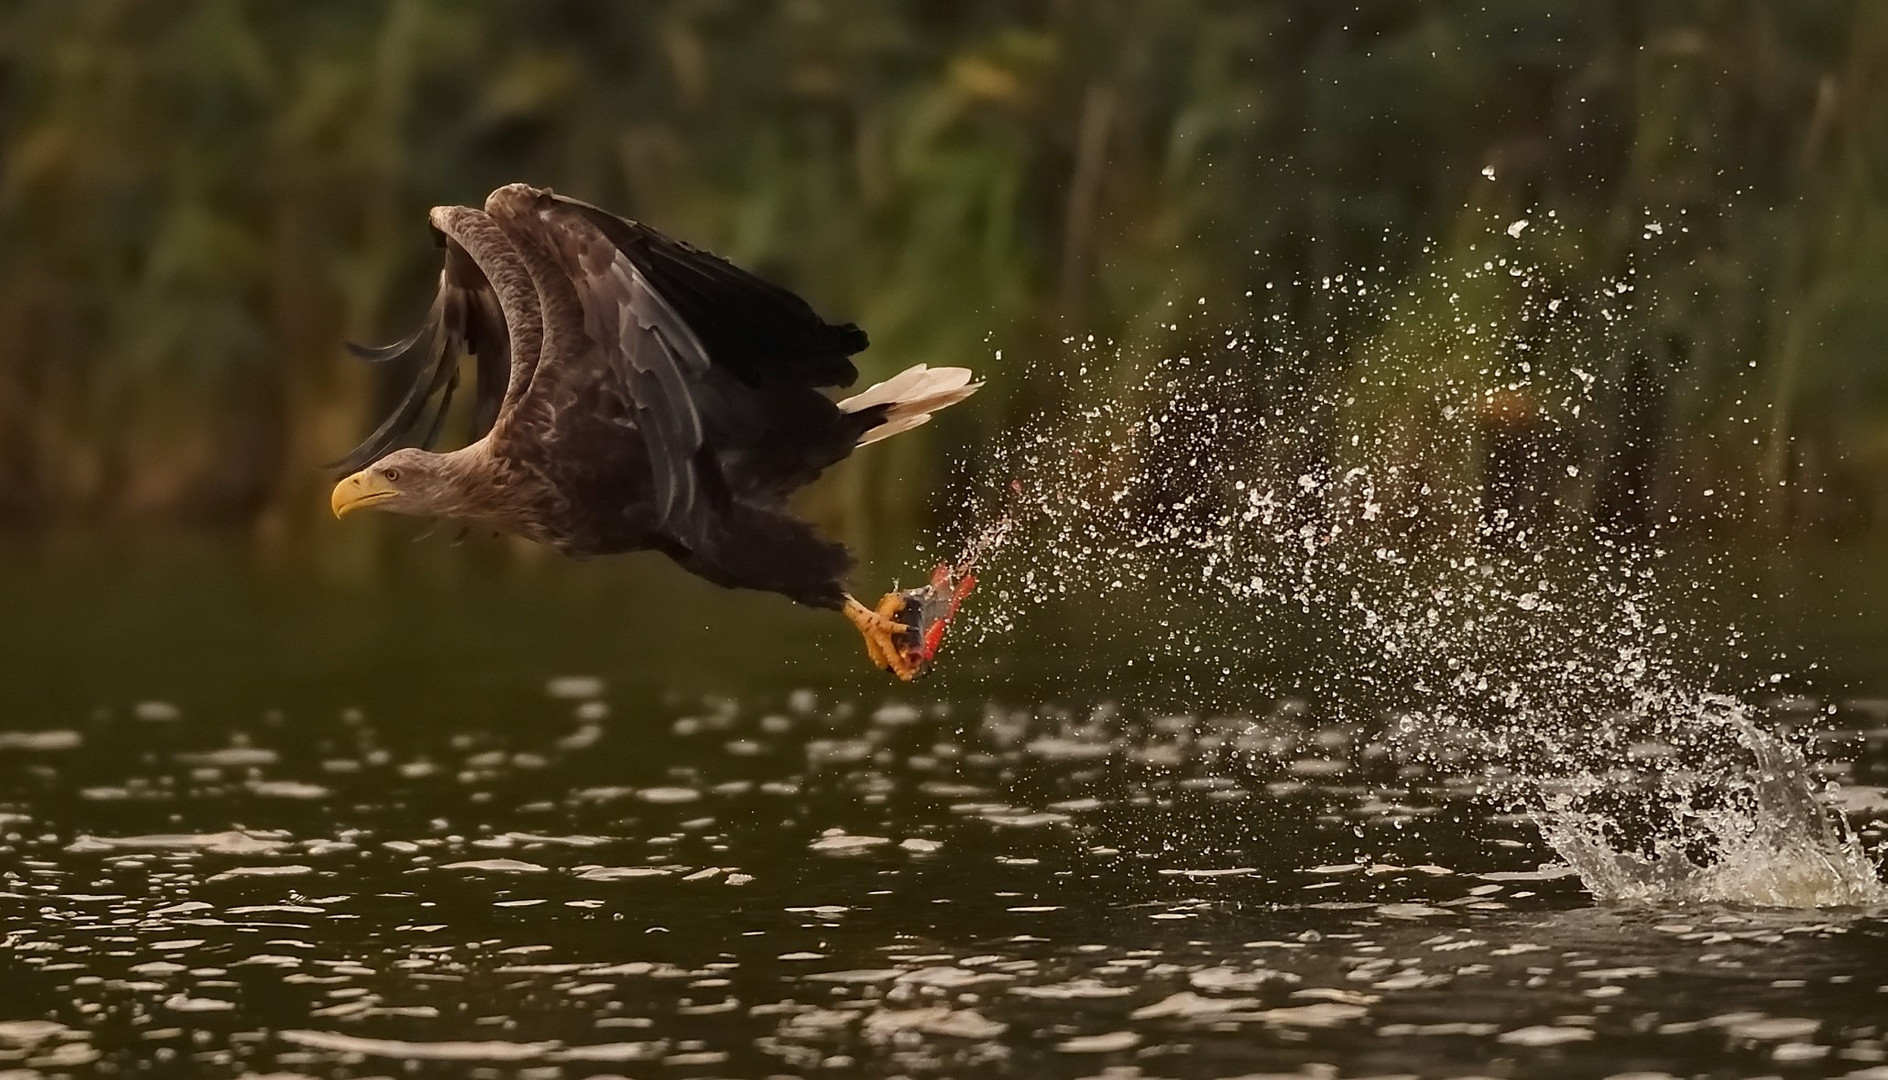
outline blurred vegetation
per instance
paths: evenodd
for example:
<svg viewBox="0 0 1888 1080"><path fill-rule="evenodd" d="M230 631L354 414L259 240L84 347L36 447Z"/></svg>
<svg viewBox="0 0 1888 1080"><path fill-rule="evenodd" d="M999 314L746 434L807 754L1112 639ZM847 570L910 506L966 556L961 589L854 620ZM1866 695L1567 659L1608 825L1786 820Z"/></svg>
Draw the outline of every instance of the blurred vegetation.
<svg viewBox="0 0 1888 1080"><path fill-rule="evenodd" d="M273 545L305 539L325 509L323 468L374 421L387 393L338 346L398 336L423 310L438 269L423 212L523 179L650 221L801 290L828 316L868 327L867 378L919 361L999 368L978 404L841 472L822 496L856 538L871 524L910 525L954 447L997 438L1018 415L1068 404L1056 379L1017 377L1023 359L1054 359L1072 334L1116 342L1127 366L1189 334L1204 347L1231 326L1289 327L1274 380L1303 402L1329 399L1356 357L1387 349L1420 359L1393 324L1321 289L1266 290L1263 285L1363 272L1420 310L1431 281L1511 217L1559 222L1521 237L1573 294L1632 275L1613 349L1593 358L1601 408L1577 455L1597 464L1583 494L1596 516L1666 515L1710 487L1743 495L1692 516L1802 534L1870 527L1888 514L1888 5L1865 0L1506 0L1499 4L1402 0L488 0L12 0L0 18L0 522L60 529L149 520L245 526ZM1369 424L1433 425L1437 395L1463 389L1440 360L1367 414ZM1517 301L1510 289L1467 290L1494 326ZM1476 422L1498 426L1529 408L1504 397Z"/></svg>

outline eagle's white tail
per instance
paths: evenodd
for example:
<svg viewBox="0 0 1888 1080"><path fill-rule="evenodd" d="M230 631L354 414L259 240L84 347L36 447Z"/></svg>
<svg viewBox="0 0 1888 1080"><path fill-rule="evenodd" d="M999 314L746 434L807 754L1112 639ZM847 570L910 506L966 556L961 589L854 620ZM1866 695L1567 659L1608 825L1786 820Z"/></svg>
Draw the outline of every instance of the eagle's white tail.
<svg viewBox="0 0 1888 1080"><path fill-rule="evenodd" d="M929 421L935 412L965 399L977 391L983 383L972 382L973 374L968 368L946 367L932 369L920 363L837 404L843 412L856 412L878 405L889 405L882 422L865 433L856 445L862 446L919 426Z"/></svg>

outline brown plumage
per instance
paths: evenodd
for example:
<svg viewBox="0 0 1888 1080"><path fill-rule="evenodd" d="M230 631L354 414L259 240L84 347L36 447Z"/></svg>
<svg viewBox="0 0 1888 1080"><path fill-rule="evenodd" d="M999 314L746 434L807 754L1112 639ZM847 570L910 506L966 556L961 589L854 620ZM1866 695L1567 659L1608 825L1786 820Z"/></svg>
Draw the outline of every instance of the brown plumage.
<svg viewBox="0 0 1888 1080"><path fill-rule="evenodd" d="M866 630L843 586L851 557L784 508L787 496L858 446L915 425L978 389L967 369L914 367L844 402L832 400L820 389L849 385L858 373L850 357L868 345L859 327L825 322L800 298L705 252L581 202L516 183L492 192L483 208L438 207L429 216L446 256L438 294L424 327L402 342L355 353L377 363L421 353L413 385L382 425L340 464L347 473L332 497L337 515L367 506L515 533L579 556L655 549L717 585L774 591L806 604L845 610ZM453 452L432 453L466 353L476 359L470 442Z"/></svg>

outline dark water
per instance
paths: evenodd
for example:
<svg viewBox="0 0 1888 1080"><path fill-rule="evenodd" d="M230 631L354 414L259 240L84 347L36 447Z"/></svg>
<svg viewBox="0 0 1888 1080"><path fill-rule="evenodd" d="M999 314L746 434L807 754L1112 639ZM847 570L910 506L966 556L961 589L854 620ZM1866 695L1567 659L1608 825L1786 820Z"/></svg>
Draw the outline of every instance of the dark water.
<svg viewBox="0 0 1888 1080"><path fill-rule="evenodd" d="M136 565L68 561L0 577L8 618L0 702L0 1075L16 1075L867 1076L1888 1076L1888 918L1881 910L1598 905L1528 821L1485 799L1473 778L1414 761L1370 732L1326 724L1315 701L1165 713L1046 647L989 645L953 658L933 682L905 690L861 670L856 639L832 617L700 588L672 573L458 562L383 579L234 574L211 552ZM1815 725L1865 840L1879 846L1888 816L1888 708L1868 697L1886 639L1872 629L1865 559L1829 572L1776 568L1757 646L1814 658L1832 715L1801 699L1759 702L1766 720Z"/></svg>

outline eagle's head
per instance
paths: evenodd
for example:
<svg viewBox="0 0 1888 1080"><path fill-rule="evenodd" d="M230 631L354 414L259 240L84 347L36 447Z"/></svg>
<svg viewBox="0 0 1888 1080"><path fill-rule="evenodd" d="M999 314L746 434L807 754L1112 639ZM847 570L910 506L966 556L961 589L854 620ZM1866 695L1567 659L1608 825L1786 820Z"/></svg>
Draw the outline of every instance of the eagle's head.
<svg viewBox="0 0 1888 1080"><path fill-rule="evenodd" d="M369 466L339 481L331 494L331 507L337 518L359 509L370 508L411 515L451 518L458 502L457 484L443 464L443 456L414 448L404 448L388 454Z"/></svg>

